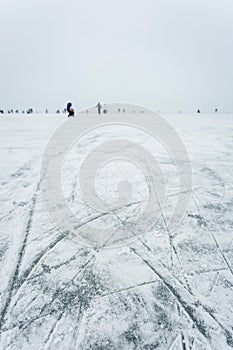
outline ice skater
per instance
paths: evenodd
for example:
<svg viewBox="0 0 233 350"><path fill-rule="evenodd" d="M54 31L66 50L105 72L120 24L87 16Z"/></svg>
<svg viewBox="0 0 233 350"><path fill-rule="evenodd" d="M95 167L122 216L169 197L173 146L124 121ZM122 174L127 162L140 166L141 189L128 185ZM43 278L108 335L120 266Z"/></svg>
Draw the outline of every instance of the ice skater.
<svg viewBox="0 0 233 350"><path fill-rule="evenodd" d="M67 108L66 109L69 114L68 113L68 117L69 117L73 116L74 118L74 107L73 109L72 104L70 101L67 105Z"/></svg>
<svg viewBox="0 0 233 350"><path fill-rule="evenodd" d="M97 105L96 106L96 107L98 110L98 114L101 114L101 111L102 107L99 101Z"/></svg>

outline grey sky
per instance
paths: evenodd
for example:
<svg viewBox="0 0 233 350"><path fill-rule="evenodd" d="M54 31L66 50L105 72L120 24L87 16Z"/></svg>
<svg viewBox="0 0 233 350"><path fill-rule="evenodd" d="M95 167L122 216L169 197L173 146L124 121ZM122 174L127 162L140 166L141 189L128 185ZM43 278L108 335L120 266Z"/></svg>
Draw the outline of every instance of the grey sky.
<svg viewBox="0 0 233 350"><path fill-rule="evenodd" d="M165 112L190 111L200 108L206 112L218 106L222 111L233 111L232 89L233 85L233 0L72 0L0 0L0 108L21 108L32 107L42 111L46 108L52 109L63 108L68 100L72 100L78 109L95 105L99 99L102 102L126 102L138 104Z"/></svg>

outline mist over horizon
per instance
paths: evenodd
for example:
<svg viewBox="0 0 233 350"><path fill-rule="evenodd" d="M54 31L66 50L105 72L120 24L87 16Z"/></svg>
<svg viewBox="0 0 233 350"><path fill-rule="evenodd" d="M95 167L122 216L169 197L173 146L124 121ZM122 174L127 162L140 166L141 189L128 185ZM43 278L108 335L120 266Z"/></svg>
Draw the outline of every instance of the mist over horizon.
<svg viewBox="0 0 233 350"><path fill-rule="evenodd" d="M233 104L231 92L233 84L233 72L230 68L233 58L232 34L233 30L233 3L229 0L186 1L182 0L171 1L167 0L126 1L120 0L116 3L105 0L94 1L56 0L33 2L29 0L9 0L0 2L1 21L0 26L1 53L0 58L0 109L15 109L24 110L30 107L38 111L63 109L68 101L72 101L76 109L80 110L93 106L99 101L103 103L119 102L137 104L163 113L183 111L194 112L199 108L203 112L211 112L216 108L223 112L233 112Z"/></svg>

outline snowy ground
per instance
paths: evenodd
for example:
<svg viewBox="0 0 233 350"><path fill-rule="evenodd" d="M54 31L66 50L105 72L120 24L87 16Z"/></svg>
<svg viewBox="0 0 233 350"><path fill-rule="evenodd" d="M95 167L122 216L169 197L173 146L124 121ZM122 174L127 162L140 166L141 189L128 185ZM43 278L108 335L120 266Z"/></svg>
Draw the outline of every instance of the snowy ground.
<svg viewBox="0 0 233 350"><path fill-rule="evenodd" d="M28 116L0 116L0 143L0 199L1 203L0 222L0 349L94 349L98 350L141 349L200 350L209 349L224 350L233 348L233 216L232 156L233 146L233 115L178 115L166 116L181 136L188 150L193 169L193 189L189 206L179 227L170 236L166 229L166 220L159 220L153 229L117 248L107 249L92 249L81 246L68 238L58 230L46 213L40 194L40 167L42 155L48 141L53 133L64 122L65 116L32 115ZM81 222L84 218L93 217L93 212L89 212L77 195L75 179L72 175L72 166L76 160L72 151L65 170L67 182L64 186L70 206L79 213ZM170 164L163 159L164 169L168 180L175 181ZM110 225L115 213L109 213L98 224ZM168 202L173 198L174 188L170 187L168 194ZM84 143L88 149L87 138ZM142 186L140 193L145 193Z"/></svg>

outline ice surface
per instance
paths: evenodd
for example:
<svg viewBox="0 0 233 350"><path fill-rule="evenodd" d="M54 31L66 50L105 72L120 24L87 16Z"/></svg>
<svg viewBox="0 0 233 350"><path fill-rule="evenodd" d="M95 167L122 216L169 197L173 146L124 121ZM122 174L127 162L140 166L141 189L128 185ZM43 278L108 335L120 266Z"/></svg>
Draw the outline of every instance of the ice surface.
<svg viewBox="0 0 233 350"><path fill-rule="evenodd" d="M59 231L46 213L40 194L40 169L41 159L47 143L54 132L64 121L64 116L31 115L27 116L0 116L0 123L0 192L1 209L0 216L0 323L1 330L0 349L90 349L118 349L224 350L233 348L233 218L232 214L233 204L232 168L233 154L233 115L188 115L180 114L165 116L179 133L185 144L192 162L193 174L193 189L190 204L181 223L171 235L167 232L165 222L172 206L175 195L179 190L173 167L166 154L161 151L160 160L168 187L164 216L150 230L118 247L105 249L89 248L78 244ZM140 172L134 174L132 169L119 163L120 167L100 169L97 191L106 200L115 199L115 175L119 172L118 181L134 177L133 200L135 205L120 209L117 213L113 211L93 221L98 227L117 225L117 219L128 220L129 232L134 219L143 208L147 193ZM80 222L86 222L96 214L93 208L86 206L80 195L75 170L87 151L102 140L111 138L111 129L104 134L89 135L78 147L71 150L64 164L62 180L67 201ZM141 142L150 147L150 140L142 138ZM115 235L110 243L116 243L117 239ZM91 110L86 117L91 118ZM110 171L110 179L106 174Z"/></svg>

